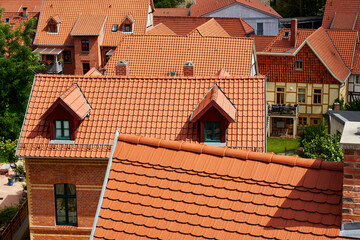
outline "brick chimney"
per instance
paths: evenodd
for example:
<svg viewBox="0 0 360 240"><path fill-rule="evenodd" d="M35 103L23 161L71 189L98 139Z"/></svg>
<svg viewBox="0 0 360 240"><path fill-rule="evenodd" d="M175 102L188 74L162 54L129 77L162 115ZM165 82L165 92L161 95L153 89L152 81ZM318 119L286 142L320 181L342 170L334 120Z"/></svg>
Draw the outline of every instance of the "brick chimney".
<svg viewBox="0 0 360 240"><path fill-rule="evenodd" d="M334 105L334 109L335 111L339 111L340 109L340 104L337 102L335 102Z"/></svg>
<svg viewBox="0 0 360 240"><path fill-rule="evenodd" d="M342 137L340 143L340 147L344 149L344 168L343 183L342 206L342 223L341 227L340 236L352 237L356 238L360 238L360 122L346 122L343 130Z"/></svg>
<svg viewBox="0 0 360 240"><path fill-rule="evenodd" d="M29 9L27 7L23 7L23 15L21 16L26 17L28 17L28 13L27 9Z"/></svg>
<svg viewBox="0 0 360 240"><path fill-rule="evenodd" d="M183 75L186 76L194 76L194 66L193 62L189 61L188 61L184 64Z"/></svg>
<svg viewBox="0 0 360 240"><path fill-rule="evenodd" d="M129 63L125 60L120 60L116 65L115 67L116 75L121 76L128 76L129 74Z"/></svg>
<svg viewBox="0 0 360 240"><path fill-rule="evenodd" d="M297 19L292 19L291 22L291 46L294 47L296 46L297 38L297 26L298 24Z"/></svg>

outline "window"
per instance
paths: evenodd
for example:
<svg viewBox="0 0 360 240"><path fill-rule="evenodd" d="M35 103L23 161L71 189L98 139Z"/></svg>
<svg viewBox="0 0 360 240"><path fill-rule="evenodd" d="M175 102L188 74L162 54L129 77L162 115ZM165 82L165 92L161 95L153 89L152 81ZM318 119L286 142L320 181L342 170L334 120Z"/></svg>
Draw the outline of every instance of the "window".
<svg viewBox="0 0 360 240"><path fill-rule="evenodd" d="M169 76L172 77L176 76L176 72L174 71L170 71Z"/></svg>
<svg viewBox="0 0 360 240"><path fill-rule="evenodd" d="M301 60L296 60L295 63L295 70L299 70L299 71L303 70L303 61Z"/></svg>
<svg viewBox="0 0 360 240"><path fill-rule="evenodd" d="M54 185L55 191L55 197L56 219L56 224L59 225L77 225L77 215L76 192L76 186L71 184L56 184Z"/></svg>
<svg viewBox="0 0 360 240"><path fill-rule="evenodd" d="M360 84L360 75L356 75L355 78L355 84Z"/></svg>
<svg viewBox="0 0 360 240"><path fill-rule="evenodd" d="M206 121L208 122L204 122L204 141L207 142L221 142L221 122L215 121Z"/></svg>
<svg viewBox="0 0 360 240"><path fill-rule="evenodd" d="M322 89L314 89L313 94L313 104L321 104L322 102Z"/></svg>
<svg viewBox="0 0 360 240"><path fill-rule="evenodd" d="M5 18L5 23L9 23L10 22L10 18Z"/></svg>
<svg viewBox="0 0 360 240"><path fill-rule="evenodd" d="M299 117L298 120L298 124L302 126L303 126L307 125L307 118L305 117Z"/></svg>
<svg viewBox="0 0 360 240"><path fill-rule="evenodd" d="M81 42L81 46L82 52L89 52L89 40L82 40Z"/></svg>
<svg viewBox="0 0 360 240"><path fill-rule="evenodd" d="M117 32L118 30L118 24L114 24L112 27L112 32Z"/></svg>
<svg viewBox="0 0 360 240"><path fill-rule="evenodd" d="M124 32L132 32L132 25L130 24L124 24L123 31Z"/></svg>
<svg viewBox="0 0 360 240"><path fill-rule="evenodd" d="M54 19L50 19L48 22L47 28L47 32L52 33L57 33L58 31L58 26L55 20L54 22Z"/></svg>
<svg viewBox="0 0 360 240"><path fill-rule="evenodd" d="M82 63L83 67L83 74L86 74L90 69L90 63Z"/></svg>
<svg viewBox="0 0 360 240"><path fill-rule="evenodd" d="M71 63L72 62L71 55L71 51L65 51L63 52L64 56L64 63Z"/></svg>
<svg viewBox="0 0 360 240"><path fill-rule="evenodd" d="M311 118L310 121L311 125L317 125L321 123L321 118Z"/></svg>
<svg viewBox="0 0 360 240"><path fill-rule="evenodd" d="M298 88L298 103L301 104L305 104L306 102L306 88Z"/></svg>
<svg viewBox="0 0 360 240"><path fill-rule="evenodd" d="M284 88L277 88L276 97L276 103L279 104L283 104L285 103Z"/></svg>
<svg viewBox="0 0 360 240"><path fill-rule="evenodd" d="M257 23L257 35L263 35L263 23Z"/></svg>
<svg viewBox="0 0 360 240"><path fill-rule="evenodd" d="M284 38L289 38L289 37L290 32L289 31L285 31L283 37Z"/></svg>
<svg viewBox="0 0 360 240"><path fill-rule="evenodd" d="M70 121L68 120L55 120L55 139L62 140L70 140Z"/></svg>

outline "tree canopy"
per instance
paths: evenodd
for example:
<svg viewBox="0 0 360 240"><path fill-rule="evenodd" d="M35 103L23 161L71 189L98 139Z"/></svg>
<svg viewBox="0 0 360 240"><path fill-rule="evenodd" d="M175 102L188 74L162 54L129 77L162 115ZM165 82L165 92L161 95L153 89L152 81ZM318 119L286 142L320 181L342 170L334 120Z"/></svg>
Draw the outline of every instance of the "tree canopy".
<svg viewBox="0 0 360 240"><path fill-rule="evenodd" d="M184 0L154 0L155 9L156 8L174 8L180 3L184 2Z"/></svg>
<svg viewBox="0 0 360 240"><path fill-rule="evenodd" d="M271 5L282 17L287 18L295 17L314 16L322 15L326 1L324 0L272 0Z"/></svg>
<svg viewBox="0 0 360 240"><path fill-rule="evenodd" d="M30 47L32 40L31 36L36 32L33 28L37 20L33 18L23 22L20 26L13 30L13 28L7 24L0 23L0 136L14 140L18 137L22 124L35 72L41 69L42 65L39 61L39 56L37 53L33 53ZM2 9L0 9L0 20L1 18Z"/></svg>

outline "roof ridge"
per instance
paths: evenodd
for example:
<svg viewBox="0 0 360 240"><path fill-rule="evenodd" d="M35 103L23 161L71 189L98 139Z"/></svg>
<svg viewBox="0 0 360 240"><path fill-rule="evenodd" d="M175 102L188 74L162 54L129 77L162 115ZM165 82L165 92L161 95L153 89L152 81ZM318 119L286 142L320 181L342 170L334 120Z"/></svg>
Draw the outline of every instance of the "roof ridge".
<svg viewBox="0 0 360 240"><path fill-rule="evenodd" d="M155 35L139 34L133 35L128 35L123 38L124 39L126 37L151 37L172 37L183 38L187 38L190 36L186 35ZM252 38L246 37L237 37L231 36L227 37L219 36L204 36L201 38L214 38L231 39L236 39L251 40L252 42ZM198 27L194 29L194 30L198 28L199 26ZM199 25L202 26L203 24ZM205 21L204 25L206 23ZM121 43L117 44L120 45L120 44ZM166 26L165 23L164 25Z"/></svg>
<svg viewBox="0 0 360 240"><path fill-rule="evenodd" d="M326 161L319 159L309 159L301 158L297 155L293 156L283 156L277 155L273 153L262 153L242 150L225 147L219 147L209 146L204 144L194 143L190 143L182 141L177 141L165 140L158 138L153 138L136 135L128 134L119 134L118 141L121 141L136 144L146 145L161 148L166 148L175 150L179 150L198 153L201 154L206 154L215 155L223 157L228 157L237 158L245 160L251 160L264 162L281 164L295 167L295 166L314 169L320 169L334 171L343 171L343 162L332 162Z"/></svg>

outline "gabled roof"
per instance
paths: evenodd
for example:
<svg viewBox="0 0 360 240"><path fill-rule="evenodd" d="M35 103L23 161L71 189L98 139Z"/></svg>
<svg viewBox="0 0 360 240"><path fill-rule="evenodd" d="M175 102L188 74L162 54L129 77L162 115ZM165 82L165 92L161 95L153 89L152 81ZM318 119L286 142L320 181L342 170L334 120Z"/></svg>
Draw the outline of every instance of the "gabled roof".
<svg viewBox="0 0 360 240"><path fill-rule="evenodd" d="M173 31L164 24L160 23L156 25L156 26L148 28L146 34L147 35L177 35Z"/></svg>
<svg viewBox="0 0 360 240"><path fill-rule="evenodd" d="M299 158L298 156L281 156L270 153L257 153L246 151L150 138L131 135L120 134L114 145L114 153L109 162L110 175L104 180L103 193L100 198L98 212L93 227L93 239L181 239L218 239L222 240L237 239L339 239L342 209L343 163Z"/></svg>
<svg viewBox="0 0 360 240"><path fill-rule="evenodd" d="M84 76L102 76L102 74L94 67L90 69Z"/></svg>
<svg viewBox="0 0 360 240"><path fill-rule="evenodd" d="M28 12L40 12L42 3L42 0L5 0L0 2L0 8L4 8L5 10L5 12L21 12L23 11L23 7L27 7Z"/></svg>
<svg viewBox="0 0 360 240"><path fill-rule="evenodd" d="M358 0L327 0L326 3L325 8L322 25L326 29L334 28L341 29L355 30L360 31L360 19L358 15L360 12L360 5ZM355 17L356 18L355 25L354 22Z"/></svg>
<svg viewBox="0 0 360 240"><path fill-rule="evenodd" d="M108 16L100 15L89 15L79 14L79 16L73 28L70 33L70 36L99 36L104 27L107 17Z"/></svg>
<svg viewBox="0 0 360 240"><path fill-rule="evenodd" d="M58 24L61 23L61 20L58 15L54 15L56 16L50 16L48 20L45 22L50 23L48 22L53 21Z"/></svg>
<svg viewBox="0 0 360 240"><path fill-rule="evenodd" d="M189 36L199 35L202 37L230 37L230 35L218 24L214 18L211 19L205 23L199 26L190 33L189 32Z"/></svg>
<svg viewBox="0 0 360 240"><path fill-rule="evenodd" d="M271 43L276 36L257 35L252 36L254 37L255 41L256 51L264 51L269 44Z"/></svg>
<svg viewBox="0 0 360 240"><path fill-rule="evenodd" d="M222 67L216 75L217 76L232 76L223 68Z"/></svg>
<svg viewBox="0 0 360 240"><path fill-rule="evenodd" d="M227 97L224 92L222 92L220 88L215 84L208 92L195 108L192 113L190 117L190 121L195 122L199 120L209 109L213 107L219 111L219 113L231 123L235 123L237 114L237 109Z"/></svg>
<svg viewBox="0 0 360 240"><path fill-rule="evenodd" d="M38 157L109 158L110 151L115 129L119 129L122 133L139 134L151 137L160 137L171 140L198 141L198 126L189 121L189 116L208 90L216 83L225 93L238 110L237 121L229 126L227 132L227 146L236 148L251 149L258 151L265 151L265 110L264 106L265 96L265 77L228 77L224 78L214 77L145 77L76 76L66 75L36 75L25 119L20 138L17 152L18 156ZM71 145L60 145L50 144L50 133L48 129L48 123L40 118L57 99L61 95L74 85L74 81L80 87L92 109L89 116L84 119L78 128L75 143Z"/></svg>
<svg viewBox="0 0 360 240"><path fill-rule="evenodd" d="M192 61L195 66L194 71L196 76L213 76L224 66L231 76L246 75L250 75L251 65L251 60L253 52L253 39L245 38L213 37L168 36L131 35L123 38L105 67L107 75L115 75L115 66L118 61L124 59L129 62L129 74L140 76L168 76L170 71L175 71L178 76L183 74L183 65L188 61Z"/></svg>
<svg viewBox="0 0 360 240"><path fill-rule="evenodd" d="M154 12L154 16L178 16L185 17L190 15L190 8L156 8Z"/></svg>
<svg viewBox="0 0 360 240"><path fill-rule="evenodd" d="M270 5L264 3L259 0L196 0L196 4L192 4L190 12L191 12L191 16L199 17L210 13L230 5L237 3L253 9L278 18L282 18L281 17Z"/></svg>
<svg viewBox="0 0 360 240"><path fill-rule="evenodd" d="M45 120L60 103L63 107L64 107L79 120L83 120L89 113L91 109L91 106L90 106L81 90L77 84L73 84L69 89L59 96L59 97L48 109L40 118L41 119Z"/></svg>
<svg viewBox="0 0 360 240"><path fill-rule="evenodd" d="M209 17L184 17L162 16L154 16L154 24L163 23L178 35L186 35L198 27L212 19L214 19L230 36L235 37L243 37L254 32L254 29L250 25L240 18L236 18L214 17L215 18Z"/></svg>
<svg viewBox="0 0 360 240"><path fill-rule="evenodd" d="M354 62L352 70L352 74L360 74L360 43L357 43L356 46L354 58Z"/></svg>
<svg viewBox="0 0 360 240"><path fill-rule="evenodd" d="M145 34L146 29L149 6L152 0L139 0L135 1L127 0L118 1L118 0L99 1L95 0L73 0L69 3L64 4L64 0L43 0L43 4L36 35L34 45L73 45L73 40L70 35L70 33L76 24L76 22L80 14L87 16L107 16L107 19L104 28L104 37L101 46L116 46L124 34L120 31L112 32L112 26L117 23L119 26L127 15L132 15L136 22L133 28L134 34ZM58 15L62 21L58 34L48 34L46 31L46 22L50 16L54 16ZM93 30L98 33L98 21L92 18L88 23L84 17L81 27L85 27L86 32L91 31L93 26L91 25L95 20L97 28ZM99 18L99 22L103 21Z"/></svg>

